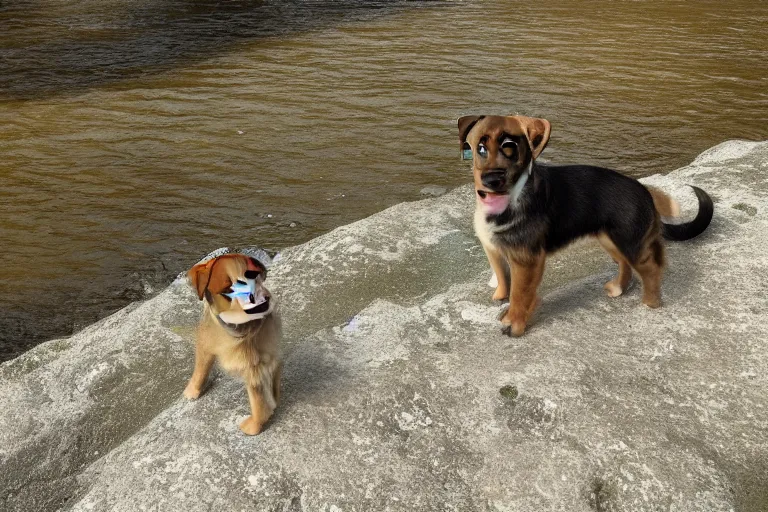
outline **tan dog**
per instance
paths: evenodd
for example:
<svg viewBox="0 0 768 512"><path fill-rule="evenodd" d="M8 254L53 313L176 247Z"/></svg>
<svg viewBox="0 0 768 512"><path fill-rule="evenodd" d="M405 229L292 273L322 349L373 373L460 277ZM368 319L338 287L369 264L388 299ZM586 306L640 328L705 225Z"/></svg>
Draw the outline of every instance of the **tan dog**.
<svg viewBox="0 0 768 512"><path fill-rule="evenodd" d="M604 286L610 297L620 296L630 283L633 269L643 282L643 303L652 308L661 306L661 280L665 259L662 237L671 240L686 240L701 234L710 223L713 213L712 199L702 190L692 186L699 200L699 211L695 219L685 224L665 224L659 216L675 216L679 210L676 202L660 191L646 187L636 180L609 169L585 165L560 166L538 163L537 159L549 141L551 126L548 120L521 116L465 116L458 120L459 138L463 157L472 159L476 196L475 231L482 244L498 283L493 299L502 300L509 297L510 307L501 319L506 334L521 336L538 303L537 289L542 279L546 256L581 237L594 235L619 266L618 276Z"/></svg>
<svg viewBox="0 0 768 512"><path fill-rule="evenodd" d="M280 320L274 309L270 294L263 284L267 271L259 261L243 254L227 254L194 266L188 273L189 282L196 291L199 299L204 301L204 309L197 333L194 372L184 392L185 398L194 399L199 397L214 362L217 358L224 370L243 379L246 387L252 414L240 424L240 428L246 435L255 435L259 433L277 406L280 392L279 386L281 367L278 351L278 343L280 336Z"/></svg>

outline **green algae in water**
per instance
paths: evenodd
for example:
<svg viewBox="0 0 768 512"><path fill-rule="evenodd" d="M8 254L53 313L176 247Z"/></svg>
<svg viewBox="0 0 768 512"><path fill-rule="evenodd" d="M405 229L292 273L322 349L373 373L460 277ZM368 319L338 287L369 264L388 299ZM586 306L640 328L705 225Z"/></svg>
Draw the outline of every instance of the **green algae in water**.
<svg viewBox="0 0 768 512"><path fill-rule="evenodd" d="M751 216L755 216L757 212L757 208L753 206L749 205L745 203L739 203L732 205L732 208L743 211L749 215Z"/></svg>
<svg viewBox="0 0 768 512"><path fill-rule="evenodd" d="M512 385L506 385L501 387L499 391L501 395L505 398L513 401L516 400L519 394L517 387Z"/></svg>

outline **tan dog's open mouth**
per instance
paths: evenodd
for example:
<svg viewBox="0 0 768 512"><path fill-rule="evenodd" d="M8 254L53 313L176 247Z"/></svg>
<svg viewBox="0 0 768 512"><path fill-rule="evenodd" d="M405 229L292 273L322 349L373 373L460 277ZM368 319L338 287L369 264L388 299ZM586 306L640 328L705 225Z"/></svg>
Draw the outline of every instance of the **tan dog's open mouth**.
<svg viewBox="0 0 768 512"><path fill-rule="evenodd" d="M253 315L268 312L270 307L270 302L268 297L264 297L263 301L259 304L255 304L249 308L244 308L244 312L249 315Z"/></svg>
<svg viewBox="0 0 768 512"><path fill-rule="evenodd" d="M265 317L271 313L271 303L268 297L264 297L261 301L255 304L247 305L251 307L242 306L241 308L234 308L230 310L219 312L218 317L225 323L233 325L242 325Z"/></svg>
<svg viewBox="0 0 768 512"><path fill-rule="evenodd" d="M226 290L221 294L230 301L230 310L219 312L219 318L226 323L239 325L262 318L271 312L270 295L258 284L259 272L252 270L246 270L243 278L239 278Z"/></svg>

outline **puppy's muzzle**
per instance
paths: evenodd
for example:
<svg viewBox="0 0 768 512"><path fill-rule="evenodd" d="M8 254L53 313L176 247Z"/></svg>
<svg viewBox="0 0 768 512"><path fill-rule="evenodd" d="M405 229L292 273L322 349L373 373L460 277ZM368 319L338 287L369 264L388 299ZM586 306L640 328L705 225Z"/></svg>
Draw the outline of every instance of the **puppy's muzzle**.
<svg viewBox="0 0 768 512"><path fill-rule="evenodd" d="M484 173L481 177L481 181L484 187L488 189L488 191L498 193L506 193L508 181L507 183L506 171L502 170L495 170Z"/></svg>

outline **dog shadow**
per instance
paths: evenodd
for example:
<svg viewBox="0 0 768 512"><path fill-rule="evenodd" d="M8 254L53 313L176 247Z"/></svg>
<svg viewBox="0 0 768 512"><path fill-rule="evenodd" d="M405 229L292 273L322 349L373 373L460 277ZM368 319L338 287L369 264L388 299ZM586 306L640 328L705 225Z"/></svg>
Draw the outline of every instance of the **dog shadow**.
<svg viewBox="0 0 768 512"><path fill-rule="evenodd" d="M312 337L308 337L301 340L284 359L281 380L280 402L269 423L280 419L284 414L288 414L292 409L306 403L319 406L332 407L338 403L338 397L350 388L349 382L353 379L350 370L341 364L339 357L335 357L335 351L329 351L326 344L313 343Z"/></svg>
<svg viewBox="0 0 768 512"><path fill-rule="evenodd" d="M605 312L601 306L617 308L647 307L642 304L642 283L638 276L634 275L628 287L620 297L610 297L605 293L604 284L616 276L616 270L606 268L605 270L554 289L542 297L541 304L532 317L530 324L532 329L549 327L553 319L560 318L576 311L601 315ZM671 305L680 301L694 290L702 275L700 265L689 261L685 267L685 272L675 272L675 268L667 268L662 283L662 312L665 305Z"/></svg>

